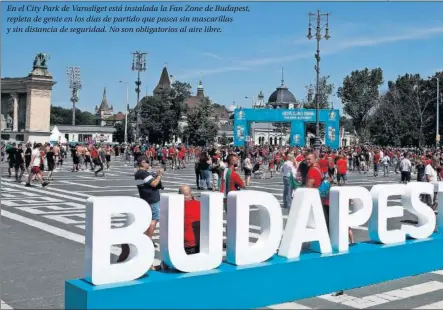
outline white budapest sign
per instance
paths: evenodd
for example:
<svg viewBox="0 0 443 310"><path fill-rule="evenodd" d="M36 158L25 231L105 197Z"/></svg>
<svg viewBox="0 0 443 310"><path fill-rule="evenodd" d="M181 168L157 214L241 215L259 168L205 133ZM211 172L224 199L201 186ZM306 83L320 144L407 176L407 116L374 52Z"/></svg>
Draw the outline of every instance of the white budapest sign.
<svg viewBox="0 0 443 310"><path fill-rule="evenodd" d="M328 232L318 190L301 188L296 191L286 225L283 229L283 215L278 200L271 193L245 190L230 193L228 197L227 220L227 262L240 266L264 262L273 256L278 251L278 255L290 259L300 257L303 242L309 242L313 249L321 253L344 252L348 250L348 227L360 226L369 221L369 235L371 240L384 244L403 243L407 237L418 239L428 238L434 231L436 223L436 217L432 209L419 200L420 194L434 195L435 190L443 200L443 182L434 184L422 183L376 185L369 191L363 187L335 187L330 190L330 232ZM133 197L99 197L88 200L86 219L86 277L90 277L93 284L98 285L130 281L143 276L153 264L155 251L153 243L144 233L152 219L150 208L144 200ZM203 193L201 199L200 254L187 255L184 249L184 196L177 194L163 194L161 198L160 215L160 245L162 259L169 265L183 272L195 272L208 271L219 267L222 262L223 252L223 196L219 193ZM249 241L249 209L251 205L258 206L262 231L257 242L251 245ZM115 264L110 263L110 247L119 244L130 244L131 254L126 262ZM404 215L404 208L418 217L418 224L402 224L400 229L387 230L387 219ZM128 226L120 228L111 228L111 214L127 213L129 218ZM387 206L388 196L401 195L402 206ZM354 206L351 214L349 208L349 199L354 199Z"/></svg>

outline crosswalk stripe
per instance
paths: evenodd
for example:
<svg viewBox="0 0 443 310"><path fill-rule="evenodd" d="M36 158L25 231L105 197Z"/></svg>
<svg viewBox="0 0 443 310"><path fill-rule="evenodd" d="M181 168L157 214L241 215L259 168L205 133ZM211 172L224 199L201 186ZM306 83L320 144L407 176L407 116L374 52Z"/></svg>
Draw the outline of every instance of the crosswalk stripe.
<svg viewBox="0 0 443 310"><path fill-rule="evenodd" d="M438 301L440 302L437 302L425 305L420 307L419 307L413 309L443 309L443 301Z"/></svg>
<svg viewBox="0 0 443 310"><path fill-rule="evenodd" d="M312 308L293 302L290 302L286 303L269 306L266 308L275 309L310 309Z"/></svg>
<svg viewBox="0 0 443 310"><path fill-rule="evenodd" d="M13 308L7 304L2 300L1 299L1 303L0 305L1 305L0 309L10 309L12 310Z"/></svg>
<svg viewBox="0 0 443 310"><path fill-rule="evenodd" d="M332 302L359 309L365 309L371 307L377 306L394 301L400 300L421 295L428 293L434 292L439 290L443 290L443 282L437 281L431 281L425 283L409 286L403 288L390 291L383 293L375 294L360 298L361 297L356 297L345 294L338 296L333 296L329 294L320 296L317 297Z"/></svg>

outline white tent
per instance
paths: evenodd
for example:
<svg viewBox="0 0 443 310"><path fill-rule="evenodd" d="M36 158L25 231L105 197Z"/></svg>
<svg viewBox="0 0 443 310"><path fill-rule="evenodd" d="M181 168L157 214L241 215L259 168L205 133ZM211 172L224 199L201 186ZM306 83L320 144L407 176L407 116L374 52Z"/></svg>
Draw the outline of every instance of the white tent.
<svg viewBox="0 0 443 310"><path fill-rule="evenodd" d="M58 126L54 126L54 127L49 138L49 141L52 142L56 143L57 142L62 143L66 143L67 142L66 138L62 135L57 127Z"/></svg>

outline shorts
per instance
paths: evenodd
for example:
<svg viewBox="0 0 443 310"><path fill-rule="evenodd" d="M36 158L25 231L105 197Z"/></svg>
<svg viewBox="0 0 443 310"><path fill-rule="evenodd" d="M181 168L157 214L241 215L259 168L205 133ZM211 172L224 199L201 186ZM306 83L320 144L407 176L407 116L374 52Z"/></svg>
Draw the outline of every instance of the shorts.
<svg viewBox="0 0 443 310"><path fill-rule="evenodd" d="M111 160L111 155L106 155L105 158L106 158L106 162L110 162Z"/></svg>
<svg viewBox="0 0 443 310"><path fill-rule="evenodd" d="M152 221L156 220L157 221L159 220L160 202L158 202L150 204L151 209L152 213Z"/></svg>
<svg viewBox="0 0 443 310"><path fill-rule="evenodd" d="M14 168L15 162L13 161L9 161L9 167L10 169Z"/></svg>
<svg viewBox="0 0 443 310"><path fill-rule="evenodd" d="M32 166L31 172L35 174L37 174L41 173L41 171L40 167L36 166L34 166L33 168Z"/></svg>

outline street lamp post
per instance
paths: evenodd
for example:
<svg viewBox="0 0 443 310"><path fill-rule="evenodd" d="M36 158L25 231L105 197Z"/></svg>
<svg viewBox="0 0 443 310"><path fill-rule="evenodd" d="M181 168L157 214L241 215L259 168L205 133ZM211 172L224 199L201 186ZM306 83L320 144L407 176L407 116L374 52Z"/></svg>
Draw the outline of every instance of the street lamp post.
<svg viewBox="0 0 443 310"><path fill-rule="evenodd" d="M309 13L309 25L307 38L310 40L313 38L312 33L312 22L314 21L316 24L316 31L315 38L317 42L317 47L315 56L316 60L315 70L316 72L316 93L315 97L316 105L316 133L314 147L317 150L319 150L321 145L320 133L319 118L319 102L320 98L319 93L320 66L320 40L323 38L327 40L330 38L329 31L329 19L330 13L322 13L318 9L316 13ZM326 35L322 36L322 29L325 29L325 34Z"/></svg>
<svg viewBox="0 0 443 310"><path fill-rule="evenodd" d="M79 99L78 92L82 87L80 75L80 68L78 67L68 67L66 68L66 72L68 79L69 87L71 90L71 96L70 101L71 101L73 105L72 118L72 125L76 126L75 125L75 118L76 106L75 106Z"/></svg>
<svg viewBox="0 0 443 310"><path fill-rule="evenodd" d="M124 143L127 144L128 140L127 133L128 129L127 131L128 121L127 123L128 115L129 95L129 89L128 82L120 81L118 82L126 85L126 95L125 112L125 122L124 139Z"/></svg>
<svg viewBox="0 0 443 310"><path fill-rule="evenodd" d="M136 86L137 102L135 109L136 115L136 138L140 138L140 129L141 117L139 104L140 100L140 88L141 84L140 77L140 72L145 71L146 71L146 57L147 53L145 52L136 51L131 54L133 54L132 71L137 71L137 79L135 82Z"/></svg>

